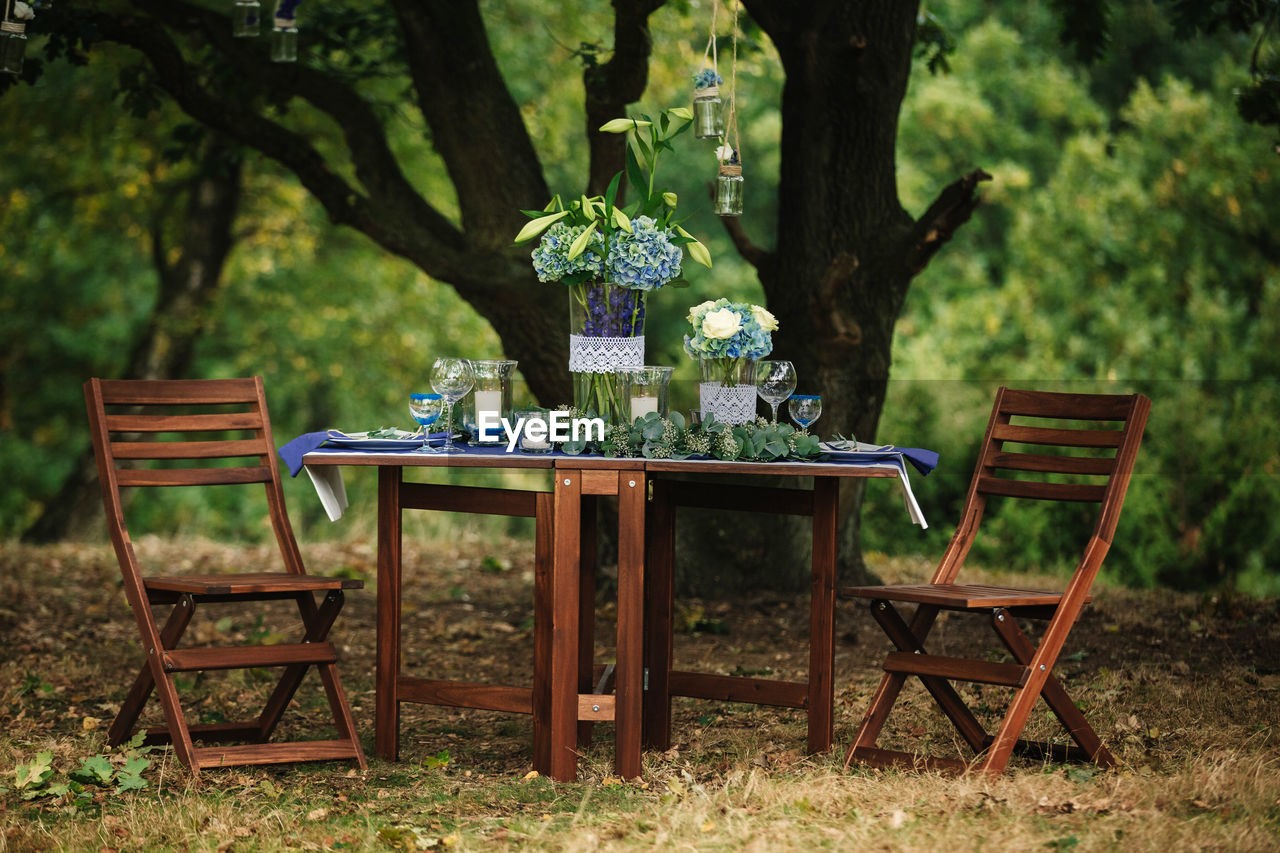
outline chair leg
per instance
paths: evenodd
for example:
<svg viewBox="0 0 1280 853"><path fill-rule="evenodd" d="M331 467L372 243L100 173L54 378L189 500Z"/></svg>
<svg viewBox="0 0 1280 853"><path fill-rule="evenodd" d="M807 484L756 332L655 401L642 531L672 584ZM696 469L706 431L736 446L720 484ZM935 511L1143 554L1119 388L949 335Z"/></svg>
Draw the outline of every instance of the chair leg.
<svg viewBox="0 0 1280 853"><path fill-rule="evenodd" d="M1072 738L1090 759L1102 767L1113 767L1117 762L1066 692L1060 681L1050 671L1041 690L1041 695ZM997 608L992 615L992 624L997 634L1015 659L1021 664L1028 665L1036 651L1030 641L1017 625L1013 615L1004 608Z"/></svg>
<svg viewBox="0 0 1280 853"><path fill-rule="evenodd" d="M982 752L989 739L982 725L972 713L957 692L945 678L934 676L918 676L946 716L950 719L966 742L976 752ZM872 607L873 615L900 651L924 653L923 638L918 639L889 602L879 602L882 606Z"/></svg>
<svg viewBox="0 0 1280 853"><path fill-rule="evenodd" d="M844 766L848 767L859 754L875 752L875 744L893 706L906 680L906 673L887 673L882 678L853 742L845 754ZM908 632L914 639L914 644L923 644L936 619L938 608L921 605L917 609ZM871 602L872 615L880 622L880 604L897 615L888 601L876 600Z"/></svg>
<svg viewBox="0 0 1280 853"><path fill-rule="evenodd" d="M317 609L312 593L300 593L297 597L298 606L306 627L304 642L318 643L325 641L346 600L341 590L331 590ZM317 666L340 739L351 741L356 749L358 762L363 770L366 765L349 707L337 673L336 665L322 664ZM308 664L296 664L286 668L260 716L257 740L262 743L269 739L289 703L295 694L308 668Z"/></svg>
<svg viewBox="0 0 1280 853"><path fill-rule="evenodd" d="M130 690L122 704L108 732L108 745L117 746L129 738L155 685L155 681L149 662L142 666ZM192 597L184 594L176 603L160 633L162 648L169 649L175 647L191 620L195 607Z"/></svg>

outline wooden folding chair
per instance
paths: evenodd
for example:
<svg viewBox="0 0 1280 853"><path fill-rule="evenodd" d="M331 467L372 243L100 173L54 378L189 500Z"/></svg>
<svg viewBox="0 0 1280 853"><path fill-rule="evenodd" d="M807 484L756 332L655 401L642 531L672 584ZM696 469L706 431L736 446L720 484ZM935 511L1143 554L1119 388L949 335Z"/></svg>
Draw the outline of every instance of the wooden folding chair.
<svg viewBox="0 0 1280 853"><path fill-rule="evenodd" d="M146 660L108 733L112 745L128 740L151 692L157 690L167 726L147 731L149 743L171 742L179 759L195 774L207 767L353 758L362 769L367 766L336 667L336 651L326 636L343 606L344 590L362 588L361 580L307 575L287 516L261 379L160 381L87 381L85 393L109 531L123 575L124 589L139 629ZM120 490L125 487L203 486L264 483L270 520L284 561L284 571L217 574L143 576L125 523ZM294 599L301 615L303 631L299 642L270 645L178 648L198 604ZM186 721L174 679L178 673L280 666L284 671L258 718L242 722L191 725ZM310 666L318 669L337 731L337 739L267 743ZM163 627L158 626L152 606L173 607ZM192 740L242 743L195 747ZM314 593L325 595L317 607ZM154 467L136 467L148 459Z"/></svg>
<svg viewBox="0 0 1280 853"><path fill-rule="evenodd" d="M841 590L843 596L869 599L872 614L897 648L884 661L885 674L845 760L881 766L896 764L965 771L971 764L955 759L918 757L910 753L876 748L876 741L907 676L917 676L981 761L981 770L997 775L1004 770L1013 752L1062 760L1091 761L1106 767L1116 762L1051 671L1089 595L1089 590L1111 544L1151 404L1145 396L1070 394L1003 389L998 391L959 526L929 584L859 587ZM1099 503L1098 517L1079 563L1063 593L956 583L957 576L975 539L989 496ZM940 610L988 614L995 632L1015 662L1003 663L927 654L923 645ZM955 680L1015 687L1013 698L994 736L988 734L949 682ZM1030 742L1019 738L1038 697L1042 696L1077 745ZM1016 617L1048 621L1037 646L1017 626ZM915 603L916 611L908 625L892 602ZM1112 422L1110 429L1063 425L1062 421ZM1050 448L1087 449L1077 454L1044 452ZM1029 445L1034 453L1008 447Z"/></svg>

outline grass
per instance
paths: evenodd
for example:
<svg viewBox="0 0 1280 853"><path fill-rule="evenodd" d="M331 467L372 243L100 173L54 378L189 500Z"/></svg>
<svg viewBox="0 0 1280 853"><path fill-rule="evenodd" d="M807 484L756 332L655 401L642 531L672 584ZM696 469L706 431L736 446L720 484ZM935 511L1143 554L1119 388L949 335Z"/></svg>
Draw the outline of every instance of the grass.
<svg viewBox="0 0 1280 853"><path fill-rule="evenodd" d="M611 726L601 725L580 763L580 782L562 785L530 774L530 721L520 716L406 705L403 715L401 763L376 761L365 775L342 763L208 771L195 783L167 750L152 753L140 792L89 784L82 793L22 799L14 773L48 750L57 781L106 748L104 732L141 657L109 548L69 544L40 548L0 545L0 802L0 851L521 849L544 850L1010 849L1273 850L1280 847L1280 622L1276 602L1101 588L1075 631L1057 671L1122 765L1118 770L1022 762L998 779L842 768L839 754L806 756L801 713L739 704L676 700L674 746L667 753L646 753L644 777L628 782L612 776ZM465 541L406 549L406 667L436 676L526 684L532 641L529 616L532 570L527 544ZM680 667L796 678L804 672L805 600L766 596L740 600L680 602L676 655ZM842 604L837 622L836 738L846 744L868 703L887 644L863 609ZM348 689L368 752L372 750L373 593L352 593L335 633ZM182 571L225 570L268 555L267 549L145 539L136 544L146 564ZM884 734L890 745L959 755L954 736L920 689L909 688ZM186 685L194 713L207 720L245 716L271 685L267 677L251 673L197 679ZM265 636L286 612L264 605L262 612L214 612L191 629L202 642ZM373 543L353 542L309 550L311 570L373 576ZM310 678L285 724L290 732L323 728L324 702ZM953 617L935 630L933 647L954 652L988 630ZM931 568L924 560L878 559L872 564L888 581L918 579ZM989 720L1001 708L1002 688L965 689L965 698ZM611 658L612 607L600 604L596 655ZM985 573L984 581L1050 586L1052 579ZM1037 711L1031 728L1054 735L1053 719Z"/></svg>

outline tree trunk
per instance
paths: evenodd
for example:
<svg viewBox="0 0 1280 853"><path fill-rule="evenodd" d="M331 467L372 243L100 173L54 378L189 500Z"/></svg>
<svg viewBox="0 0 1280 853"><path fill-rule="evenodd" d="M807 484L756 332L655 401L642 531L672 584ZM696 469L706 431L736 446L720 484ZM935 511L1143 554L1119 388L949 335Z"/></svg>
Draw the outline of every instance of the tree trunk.
<svg viewBox="0 0 1280 853"><path fill-rule="evenodd" d="M798 393L821 393L824 408L816 429L826 436L836 431L874 441L887 389L893 331L911 281L936 249L971 213L980 171L951 186L918 222L900 204L896 184L895 157L898 117L911 69L917 4L899 0L853 3L819 0L797 5L781 0L743 0L749 12L774 41L787 74L782 99L781 163L776 250L766 252L753 243L737 219L724 222L741 255L756 267L770 308L780 321L772 356L794 362L799 378ZM706 512L696 525L681 525L681 586L688 592L768 587L798 591L808 586L809 521L763 516L744 523L743 518ZM845 479L840 488L839 568L842 584L874 581L862 560L858 527L866 480ZM744 151L744 173L750 181L750 151Z"/></svg>
<svg viewBox="0 0 1280 853"><path fill-rule="evenodd" d="M152 230L152 255L160 283L155 309L146 327L133 347L123 378L154 380L180 378L188 371L196 345L204 332L208 307L219 287L223 266L233 244L232 227L240 201L242 163L237 149L225 140L212 136L204 148L196 175L179 189L186 195L177 260L169 263L163 226L164 210L157 211ZM24 541L39 542L85 538L96 534L102 523L96 465L91 446L82 453L72 472L35 522L22 535Z"/></svg>

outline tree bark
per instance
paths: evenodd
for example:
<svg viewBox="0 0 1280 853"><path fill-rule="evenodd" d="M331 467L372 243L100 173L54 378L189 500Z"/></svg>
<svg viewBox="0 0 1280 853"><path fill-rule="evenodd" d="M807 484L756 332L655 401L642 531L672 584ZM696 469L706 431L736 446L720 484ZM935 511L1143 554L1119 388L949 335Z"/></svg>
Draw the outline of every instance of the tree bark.
<svg viewBox="0 0 1280 853"><path fill-rule="evenodd" d="M215 135L206 143L195 175L178 189L178 196L185 196L175 261L167 260L170 249L165 235L166 205L157 210L152 226L152 255L159 282L156 304L147 326L135 343L122 378L155 380L181 378L188 372L196 346L205 331L209 307L220 286L223 267L233 245L233 226L241 195L242 159L237 147ZM34 523L22 535L24 541L45 542L89 537L101 526L100 500L96 465L91 447L81 454L67 480Z"/></svg>

